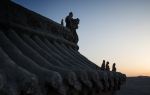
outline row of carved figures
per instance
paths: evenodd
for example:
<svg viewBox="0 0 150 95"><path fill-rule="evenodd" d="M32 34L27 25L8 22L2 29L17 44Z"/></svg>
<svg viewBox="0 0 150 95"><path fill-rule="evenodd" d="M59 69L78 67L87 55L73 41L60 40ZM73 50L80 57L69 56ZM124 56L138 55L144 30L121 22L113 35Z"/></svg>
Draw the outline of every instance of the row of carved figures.
<svg viewBox="0 0 150 95"><path fill-rule="evenodd" d="M106 63L104 59L101 66L101 70L105 70L110 71L109 62L107 61ZM116 72L116 63L113 63L112 67L112 71Z"/></svg>

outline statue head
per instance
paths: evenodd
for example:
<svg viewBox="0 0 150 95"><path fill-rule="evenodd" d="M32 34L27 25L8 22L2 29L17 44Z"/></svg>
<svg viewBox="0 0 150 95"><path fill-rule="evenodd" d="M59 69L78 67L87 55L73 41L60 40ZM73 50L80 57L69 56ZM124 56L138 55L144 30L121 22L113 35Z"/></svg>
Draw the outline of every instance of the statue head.
<svg viewBox="0 0 150 95"><path fill-rule="evenodd" d="M105 61L104 59L102 63L105 63Z"/></svg>
<svg viewBox="0 0 150 95"><path fill-rule="evenodd" d="M72 17L73 17L73 13L71 12L69 12L69 16Z"/></svg>
<svg viewBox="0 0 150 95"><path fill-rule="evenodd" d="M109 65L109 62L107 60L106 64Z"/></svg>
<svg viewBox="0 0 150 95"><path fill-rule="evenodd" d="M113 63L114 67L116 64L117 63Z"/></svg>

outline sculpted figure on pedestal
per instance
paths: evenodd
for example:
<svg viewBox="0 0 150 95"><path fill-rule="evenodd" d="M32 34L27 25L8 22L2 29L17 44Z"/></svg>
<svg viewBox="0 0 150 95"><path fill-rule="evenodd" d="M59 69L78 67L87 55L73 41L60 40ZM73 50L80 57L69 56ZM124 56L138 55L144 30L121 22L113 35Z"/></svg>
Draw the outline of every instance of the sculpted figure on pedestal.
<svg viewBox="0 0 150 95"><path fill-rule="evenodd" d="M116 66L115 68L116 64L114 63L113 62L112 71L116 72Z"/></svg>
<svg viewBox="0 0 150 95"><path fill-rule="evenodd" d="M106 65L106 70L109 71L110 71L109 62L107 60Z"/></svg>
<svg viewBox="0 0 150 95"><path fill-rule="evenodd" d="M72 33L72 39L70 39L71 41L77 44L78 40L79 40L78 37L77 32L76 34L76 29L78 29L78 25L80 20L78 19L80 18L73 19L73 14L71 11L68 16L65 18L66 26L69 30L70 28L70 30Z"/></svg>

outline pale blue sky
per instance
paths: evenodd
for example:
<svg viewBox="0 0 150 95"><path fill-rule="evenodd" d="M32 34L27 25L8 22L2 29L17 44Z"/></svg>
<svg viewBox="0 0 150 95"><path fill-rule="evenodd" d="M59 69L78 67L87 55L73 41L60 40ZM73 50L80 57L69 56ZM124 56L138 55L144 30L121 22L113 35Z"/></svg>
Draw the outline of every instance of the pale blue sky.
<svg viewBox="0 0 150 95"><path fill-rule="evenodd" d="M78 44L80 48L79 51L88 58L92 61L96 63L97 65L101 65L103 58L111 62L110 66L114 62L116 62L118 70L125 73L129 76L142 75L150 75L150 0L13 0L22 5L49 18L59 23L63 17L64 18L71 10L74 14L74 18L80 18L80 23L79 28L77 32L79 36L79 42Z"/></svg>

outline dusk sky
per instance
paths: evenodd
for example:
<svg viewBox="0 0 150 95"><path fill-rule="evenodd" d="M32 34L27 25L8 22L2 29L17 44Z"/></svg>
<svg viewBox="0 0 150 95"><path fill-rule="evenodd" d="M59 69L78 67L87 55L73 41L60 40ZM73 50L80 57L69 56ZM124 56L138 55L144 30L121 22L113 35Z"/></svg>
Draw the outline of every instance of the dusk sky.
<svg viewBox="0 0 150 95"><path fill-rule="evenodd" d="M128 75L126 76L131 76L146 75L150 76L150 0L12 0L22 5L27 8L32 10L57 22L60 23L61 19L68 15L69 12L72 11L74 15L74 18L79 18L80 20L79 28L77 31L79 38L79 42L78 44L80 48L79 51L84 55L90 60L94 62L100 66L103 59L110 62L110 68L115 61L117 70Z"/></svg>

